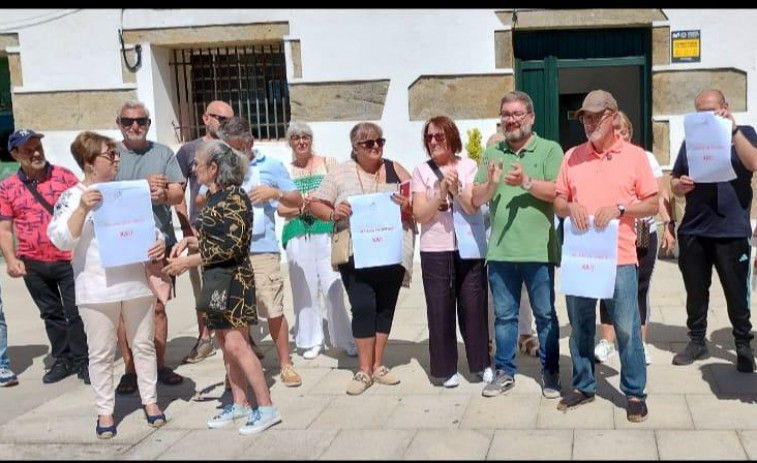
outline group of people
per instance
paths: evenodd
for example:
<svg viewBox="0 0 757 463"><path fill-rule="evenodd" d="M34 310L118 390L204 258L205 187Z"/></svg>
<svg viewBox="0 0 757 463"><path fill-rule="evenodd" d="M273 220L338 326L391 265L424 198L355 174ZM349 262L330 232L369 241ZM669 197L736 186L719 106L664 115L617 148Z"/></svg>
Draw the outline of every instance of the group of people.
<svg viewBox="0 0 757 463"><path fill-rule="evenodd" d="M385 139L380 125L361 121L350 130L351 157L343 162L314 153L313 130L303 122L291 122L286 135L293 157L287 165L256 150L250 124L223 101L210 102L203 116L206 135L183 146L178 153L146 138L151 121L144 103L128 101L118 109L117 122L124 138L120 142L89 131L78 134L70 150L85 176L80 180L69 170L46 162L40 133L23 129L10 135L8 147L21 169L0 185L0 245L11 277L23 276L47 329L54 363L42 380L53 383L75 372L95 390L97 437L112 438L118 431L113 413L116 393L140 393L148 426L160 427L168 420L157 404L156 382L174 386L184 380L164 362L167 333L166 303L171 296L169 279L189 271L196 301L198 340L183 361L193 364L215 354L214 339L221 349L232 402L206 423L211 428L221 428L243 419L240 434L259 433L283 420L273 403L250 327L265 317L279 361L281 382L291 388L303 384L290 353L289 325L284 313L280 250L275 228L275 213L286 219L282 234L295 313L294 342L306 360L316 358L325 347L321 293L325 302L330 344L358 358L358 368L345 390L356 396L375 384L395 386L401 378L386 365L385 355L400 289L410 285L417 233L429 331L430 376L445 388L459 385L457 327L463 337L469 372L481 379L485 398L507 393L516 385L517 349L540 357L542 394L564 412L594 400L596 392L595 364L620 353L622 391L628 397L627 418L634 423L647 419L646 366L652 360L645 343L650 312L649 289L658 243L654 215L663 219L662 249L672 252L677 240L662 170L652 154L630 143L633 127L610 92L590 91L577 113L588 141L566 151L532 131L536 116L530 95L520 91L507 92L500 101L501 135L492 138L479 163L461 155L462 141L456 123L446 116L435 116L424 123L421 140L428 159L410 170L384 156ZM679 262L687 292L687 313L691 342L672 362L682 366L704 356L708 294L713 264L723 283L735 337L738 371L755 371L748 298L751 174L757 167L757 135L752 127L736 125L721 91L708 89L696 97L696 111L713 111L733 124L732 162L738 178L730 182L697 184L689 177L684 144L672 172L672 193L687 196L686 212L678 229ZM555 271L560 262L561 233L557 218L568 218L575 230L601 229L619 219L614 296L600 301L601 339L595 346L597 299L566 295L571 332L572 388L563 394L559 369L559 325L555 308ZM102 201L97 183L140 179L148 181L155 220L155 239L143 263L103 269L91 213ZM394 265L356 267L350 235L351 197L389 191L401 214L401 259ZM19 383L8 365L6 327L0 303L0 387ZM487 238L483 250L463 252L460 219ZM125 361L125 371L116 387L112 373L117 344ZM175 207L184 237L176 240L170 207ZM530 313L535 323L536 337L530 340ZM647 229L648 239L642 241L636 231Z"/></svg>

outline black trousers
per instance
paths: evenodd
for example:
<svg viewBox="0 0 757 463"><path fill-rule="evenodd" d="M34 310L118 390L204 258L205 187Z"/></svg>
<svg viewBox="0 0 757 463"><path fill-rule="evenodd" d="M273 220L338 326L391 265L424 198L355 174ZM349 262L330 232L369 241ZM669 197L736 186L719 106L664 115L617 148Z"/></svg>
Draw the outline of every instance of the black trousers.
<svg viewBox="0 0 757 463"><path fill-rule="evenodd" d="M713 265L717 272L724 291L729 319L733 328L733 334L736 346L748 346L753 338L751 331L748 285L750 246L747 238L712 238L681 234L678 234L679 249L679 257L678 261L687 293L687 325L691 340L698 343L704 343L706 333L708 308Z"/></svg>
<svg viewBox="0 0 757 463"><path fill-rule="evenodd" d="M352 317L352 329L354 338L368 338L375 337L376 333L389 334L392 326L394 314L405 270L400 264L370 268L354 269L354 257L351 256L348 262L338 266L351 307Z"/></svg>
<svg viewBox="0 0 757 463"><path fill-rule="evenodd" d="M456 317L464 343L469 369L472 373L482 371L491 364L488 349L488 281L483 259L461 259L458 251L421 252L420 256L429 330L430 374L435 377L446 378L457 372L458 359Z"/></svg>
<svg viewBox="0 0 757 463"><path fill-rule="evenodd" d="M44 262L23 258L27 274L24 280L32 298L38 307L51 345L51 354L53 358L67 361L76 366L88 364L88 349L86 336L81 318L75 302L75 288L72 265L69 261Z"/></svg>

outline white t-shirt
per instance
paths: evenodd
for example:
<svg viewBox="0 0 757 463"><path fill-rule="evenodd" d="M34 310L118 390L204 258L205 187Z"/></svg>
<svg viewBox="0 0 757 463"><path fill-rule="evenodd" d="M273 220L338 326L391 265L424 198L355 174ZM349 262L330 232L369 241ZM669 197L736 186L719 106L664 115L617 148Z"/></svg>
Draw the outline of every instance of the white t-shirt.
<svg viewBox="0 0 757 463"><path fill-rule="evenodd" d="M73 239L68 226L68 220L79 205L81 196L87 187L80 183L63 192L56 203L53 218L48 227L47 233L52 243L60 249L73 251L72 264L75 282L75 297L77 305L98 304L123 301L154 295L148 284L144 263L137 263L105 269L101 265L98 242L95 236L91 212L87 214L80 237ZM156 227L156 240L160 233Z"/></svg>
<svg viewBox="0 0 757 463"><path fill-rule="evenodd" d="M654 154L648 151L645 151L646 155L651 167L653 175L655 179L663 177L663 171ZM656 233L656 224L653 215L647 219L649 224L650 233Z"/></svg>

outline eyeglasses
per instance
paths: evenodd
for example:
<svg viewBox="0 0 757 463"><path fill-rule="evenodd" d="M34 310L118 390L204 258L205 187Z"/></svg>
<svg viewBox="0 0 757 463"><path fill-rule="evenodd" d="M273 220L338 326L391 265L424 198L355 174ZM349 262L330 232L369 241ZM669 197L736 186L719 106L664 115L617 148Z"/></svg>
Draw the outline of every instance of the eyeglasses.
<svg viewBox="0 0 757 463"><path fill-rule="evenodd" d="M303 134L301 135L294 135L290 137L290 141L291 140L295 142L304 141L309 141L313 138L309 135L307 134Z"/></svg>
<svg viewBox="0 0 757 463"><path fill-rule="evenodd" d="M500 115L502 120L504 120L511 119L515 121L519 121L525 118L529 113L527 112L516 112L512 113L502 112Z"/></svg>
<svg viewBox="0 0 757 463"><path fill-rule="evenodd" d="M601 124L606 118L613 115L615 113L611 112L607 113L604 110L602 113L590 114L583 115L579 116L579 123L586 125L593 125L591 124L597 125Z"/></svg>
<svg viewBox="0 0 757 463"><path fill-rule="evenodd" d="M111 163L115 161L118 157L120 160L120 154L117 150L113 149L109 150L99 154L95 157L102 157L108 159Z"/></svg>
<svg viewBox="0 0 757 463"><path fill-rule="evenodd" d="M222 123L229 119L229 117L219 115L211 113L207 113L207 115L214 118L220 123Z"/></svg>
<svg viewBox="0 0 757 463"><path fill-rule="evenodd" d="M151 120L147 117L141 117L135 118L123 117L119 117L118 122L121 126L126 127L131 127L135 121L139 126L144 126L148 124Z"/></svg>
<svg viewBox="0 0 757 463"><path fill-rule="evenodd" d="M440 132L441 133L428 133L424 135L424 139L426 143L430 143L433 139L440 143L445 141L446 137L444 133Z"/></svg>
<svg viewBox="0 0 757 463"><path fill-rule="evenodd" d="M385 144L387 139L383 138L378 138L376 139L372 139L359 142L355 143L358 145L364 148L369 149L373 149L375 145L376 146L381 149Z"/></svg>

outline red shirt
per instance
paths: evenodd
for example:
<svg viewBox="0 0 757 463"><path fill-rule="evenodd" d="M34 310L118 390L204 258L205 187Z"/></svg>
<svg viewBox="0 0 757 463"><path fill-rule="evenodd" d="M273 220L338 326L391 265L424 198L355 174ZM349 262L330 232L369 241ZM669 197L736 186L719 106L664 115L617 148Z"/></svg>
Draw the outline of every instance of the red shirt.
<svg viewBox="0 0 757 463"><path fill-rule="evenodd" d="M570 202L577 202L585 207L589 215L595 214L597 210L604 206L621 204L626 206L653 195L658 192L657 182L652 173L651 167L643 149L625 142L617 134L614 143L606 152L598 153L590 142L579 145L569 150L565 156L556 183L556 194L564 196ZM638 264L635 244L636 236L633 218L625 216L620 219L618 235L618 250L617 265Z"/></svg>
<svg viewBox="0 0 757 463"><path fill-rule="evenodd" d="M16 251L16 256L44 262L52 262L71 259L71 251L61 251L52 244L47 235L47 229L52 217L46 208L40 204L24 184L29 183L32 188L36 187L41 196L53 207L61 193L78 183L77 177L68 169L47 163L44 178L37 182L29 179L21 169L14 175L6 179L0 183L0 220L12 220L18 244Z"/></svg>

